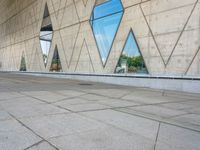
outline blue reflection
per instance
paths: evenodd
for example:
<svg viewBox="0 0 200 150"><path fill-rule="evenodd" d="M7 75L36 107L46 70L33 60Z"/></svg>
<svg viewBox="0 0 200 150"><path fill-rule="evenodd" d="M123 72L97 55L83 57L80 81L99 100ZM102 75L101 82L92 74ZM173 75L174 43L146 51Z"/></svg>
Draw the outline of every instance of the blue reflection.
<svg viewBox="0 0 200 150"><path fill-rule="evenodd" d="M92 18L93 20L96 19L104 17L115 13L122 12L123 10L123 8L120 0L110 0L106 2L105 2L102 4L98 5L94 8Z"/></svg>
<svg viewBox="0 0 200 150"><path fill-rule="evenodd" d="M129 57L138 56L140 56L141 55L139 49L137 45L136 40L132 32L130 32L128 38L126 42L126 44L123 51L123 54Z"/></svg>
<svg viewBox="0 0 200 150"><path fill-rule="evenodd" d="M123 14L123 8L120 0L111 0L106 2L105 2L102 4L96 6L93 11L90 22L92 27L93 31L99 50L102 60L102 61L105 65L106 60L108 56L114 39L119 25Z"/></svg>

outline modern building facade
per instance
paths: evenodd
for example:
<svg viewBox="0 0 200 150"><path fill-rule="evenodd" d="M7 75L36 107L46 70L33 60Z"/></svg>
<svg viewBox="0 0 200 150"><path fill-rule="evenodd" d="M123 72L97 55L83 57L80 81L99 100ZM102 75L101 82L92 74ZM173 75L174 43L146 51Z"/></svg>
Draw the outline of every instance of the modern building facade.
<svg viewBox="0 0 200 150"><path fill-rule="evenodd" d="M200 77L200 0L95 0L0 0L0 71L20 71L43 72L93 73L105 74L107 73L132 74L143 74L169 76L187 76Z"/></svg>

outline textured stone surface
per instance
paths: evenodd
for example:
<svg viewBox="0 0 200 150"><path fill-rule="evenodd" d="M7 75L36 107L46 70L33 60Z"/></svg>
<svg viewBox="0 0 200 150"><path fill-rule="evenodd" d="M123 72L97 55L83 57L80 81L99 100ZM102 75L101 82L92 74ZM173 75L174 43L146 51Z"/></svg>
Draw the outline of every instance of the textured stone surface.
<svg viewBox="0 0 200 150"><path fill-rule="evenodd" d="M41 136L45 138L48 138L60 136L67 135L79 132L83 132L96 129L103 127L103 124L102 124L98 122L82 116L74 114L62 114L58 115L55 115L38 117L23 119L20 120L36 132Z"/></svg>
<svg viewBox="0 0 200 150"><path fill-rule="evenodd" d="M147 137L151 139L155 140L157 130L158 126L158 123L147 119L141 118L134 116L129 115L124 113L118 112L111 110L107 110L103 111L87 112L86 112L82 114L97 120L110 124L114 126L123 129L121 130L126 130L136 134L143 135L141 136Z"/></svg>
<svg viewBox="0 0 200 150"><path fill-rule="evenodd" d="M23 126L15 120L13 119L9 119L11 120L1 121L0 122L0 131L1 129L0 136L0 149L5 150L13 150L13 149L17 150L21 150L26 148L40 141L41 139L29 130Z"/></svg>
<svg viewBox="0 0 200 150"><path fill-rule="evenodd" d="M124 86L118 86L106 84L90 82L76 81L64 79L48 78L4 73L0 73L0 89L0 95L2 98L0 101L0 149L5 150L52 150L56 149L65 150L86 150L90 149L101 150L154 150L154 148L157 150L198 150L200 146L199 144L200 134L200 116L199 112L200 106L200 95L198 94L163 91L145 88L140 88ZM92 84L90 86L84 84Z"/></svg>
<svg viewBox="0 0 200 150"><path fill-rule="evenodd" d="M190 131L186 129L181 128L169 125L163 124L161 124L161 125L158 137L156 148L156 150L184 150L191 150L189 149L195 150L199 150L200 148L199 137L200 139L200 134L196 132Z"/></svg>
<svg viewBox="0 0 200 150"><path fill-rule="evenodd" d="M90 149L101 150L134 150L153 150L154 145L154 141L150 140L139 135L128 132L115 128L111 126L109 126L103 129L95 130L94 130L82 133L59 137L60 138L53 138L49 141L51 142L57 147L61 149L74 150L81 150L79 149L86 150Z"/></svg>

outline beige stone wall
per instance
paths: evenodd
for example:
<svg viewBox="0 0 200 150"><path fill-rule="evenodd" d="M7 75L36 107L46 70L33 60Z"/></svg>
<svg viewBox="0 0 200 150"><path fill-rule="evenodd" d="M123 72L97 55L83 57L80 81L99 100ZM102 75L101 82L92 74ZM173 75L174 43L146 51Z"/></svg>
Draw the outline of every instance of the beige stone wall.
<svg viewBox="0 0 200 150"><path fill-rule="evenodd" d="M57 44L62 66L64 72L108 73L113 73L125 43L128 33L132 29L135 35L142 54L150 74L155 75L185 75L200 76L200 0L121 0L124 7L124 14L105 67L103 67L89 21L92 10L96 0L0 0L0 70L13 71L18 71L20 67L21 55L24 51L28 71L33 71L48 72L51 64L54 50ZM54 31L53 38L46 69L43 62L42 52L39 40L39 36L45 5L47 2Z"/></svg>

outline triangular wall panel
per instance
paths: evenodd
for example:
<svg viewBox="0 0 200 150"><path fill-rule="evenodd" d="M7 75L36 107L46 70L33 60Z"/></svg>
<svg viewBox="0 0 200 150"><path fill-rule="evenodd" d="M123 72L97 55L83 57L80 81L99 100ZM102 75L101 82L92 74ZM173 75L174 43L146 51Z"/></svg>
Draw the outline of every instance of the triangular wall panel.
<svg viewBox="0 0 200 150"><path fill-rule="evenodd" d="M75 72L79 72L92 73L94 72L94 69L91 59L88 49L87 45L85 41L86 40L84 40L79 56L77 65L75 69Z"/></svg>

